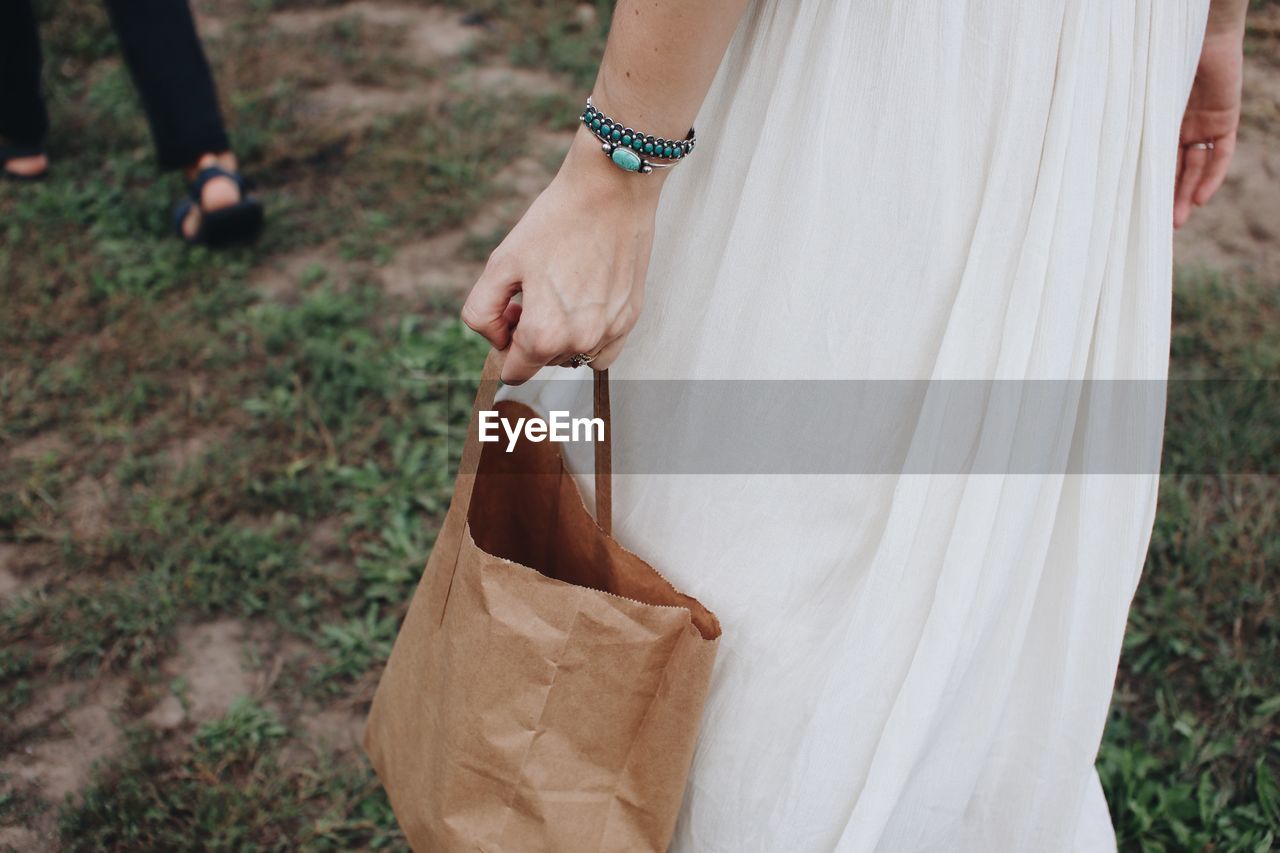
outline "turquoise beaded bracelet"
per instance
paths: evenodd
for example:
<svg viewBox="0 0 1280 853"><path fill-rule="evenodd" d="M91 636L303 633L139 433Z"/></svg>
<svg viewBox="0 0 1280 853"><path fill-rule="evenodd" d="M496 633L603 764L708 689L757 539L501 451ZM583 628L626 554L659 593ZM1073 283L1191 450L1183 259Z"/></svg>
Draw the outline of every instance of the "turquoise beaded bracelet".
<svg viewBox="0 0 1280 853"><path fill-rule="evenodd" d="M677 164L693 150L696 140L695 130L691 127L684 140L670 140L641 133L614 120L599 111L588 96L584 111L580 117L582 122L602 143L602 149L611 162L624 170L648 174L656 168L669 168Z"/></svg>

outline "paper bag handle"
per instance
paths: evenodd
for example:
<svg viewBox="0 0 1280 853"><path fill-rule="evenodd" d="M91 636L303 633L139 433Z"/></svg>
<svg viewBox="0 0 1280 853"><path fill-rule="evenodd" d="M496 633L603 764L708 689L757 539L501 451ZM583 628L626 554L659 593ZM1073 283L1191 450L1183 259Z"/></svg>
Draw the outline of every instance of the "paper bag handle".
<svg viewBox="0 0 1280 853"><path fill-rule="evenodd" d="M501 365L498 351L491 348L485 360L459 468L459 483L455 498L464 507L469 507L482 450L479 438L479 411L492 409L500 382ZM611 439L612 431L607 370L594 371L593 392L593 415L604 423L603 441L594 442L594 465L596 516L597 523L606 534L612 533L611 471Z"/></svg>

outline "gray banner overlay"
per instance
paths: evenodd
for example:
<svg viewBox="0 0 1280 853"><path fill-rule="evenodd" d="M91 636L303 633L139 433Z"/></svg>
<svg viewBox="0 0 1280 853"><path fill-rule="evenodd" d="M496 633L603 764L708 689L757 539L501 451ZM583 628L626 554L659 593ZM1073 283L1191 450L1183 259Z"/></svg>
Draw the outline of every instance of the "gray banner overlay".
<svg viewBox="0 0 1280 853"><path fill-rule="evenodd" d="M1280 380L1225 380L991 381L971 380L697 380L612 380L613 472L631 474L1276 474L1280 464ZM499 389L498 399L530 404L543 419L556 410L566 418L588 418L592 415L590 374ZM463 440L475 381L448 380L451 458L456 460ZM512 438L496 425L492 452L505 452ZM575 459L589 459L589 447L560 446ZM530 440L521 428L518 441Z"/></svg>

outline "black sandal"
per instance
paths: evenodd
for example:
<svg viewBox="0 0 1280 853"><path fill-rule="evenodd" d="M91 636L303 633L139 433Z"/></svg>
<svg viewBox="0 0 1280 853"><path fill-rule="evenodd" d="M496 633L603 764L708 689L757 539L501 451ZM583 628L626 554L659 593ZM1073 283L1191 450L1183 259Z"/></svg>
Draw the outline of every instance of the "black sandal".
<svg viewBox="0 0 1280 853"><path fill-rule="evenodd" d="M209 166L199 171L188 187L188 196L177 203L173 213L173 225L177 234L191 244L218 247L255 240L261 232L264 222L264 207L257 198L246 194L246 183L242 176L217 166ZM187 236L182 226L193 208L199 208L203 189L208 181L222 176L233 181L240 191L241 200L232 205L212 211L200 210L198 230L194 236Z"/></svg>
<svg viewBox="0 0 1280 853"><path fill-rule="evenodd" d="M42 146L24 145L5 143L0 145L0 170L7 179L19 182L37 182L45 179L48 172L47 168L35 174L25 175L10 171L7 167L10 160L46 155Z"/></svg>

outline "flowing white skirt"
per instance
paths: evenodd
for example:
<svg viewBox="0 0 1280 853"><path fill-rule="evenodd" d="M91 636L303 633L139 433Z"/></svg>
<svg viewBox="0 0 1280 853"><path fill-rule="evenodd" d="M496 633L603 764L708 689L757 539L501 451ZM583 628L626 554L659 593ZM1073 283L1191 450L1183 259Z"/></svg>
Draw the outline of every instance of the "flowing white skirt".
<svg viewBox="0 0 1280 853"><path fill-rule="evenodd" d="M759 0L750 4L697 120L699 147L671 175L663 196L643 315L612 375L616 379L1164 379L1169 355L1172 197L1178 129L1202 40L1208 0ZM1158 478L1153 474L993 473L813 475L643 473L614 478L616 537L718 613L725 632L672 850L680 853L848 851L1031 851L1115 849L1114 831L1093 764L1108 710L1127 615L1153 524ZM546 409L586 405L586 372L548 368L526 386L501 392ZM615 393L614 458L657 429L679 440L680 422L644 423L645 412L628 410L625 390ZM575 450L570 462L590 499L590 456Z"/></svg>

